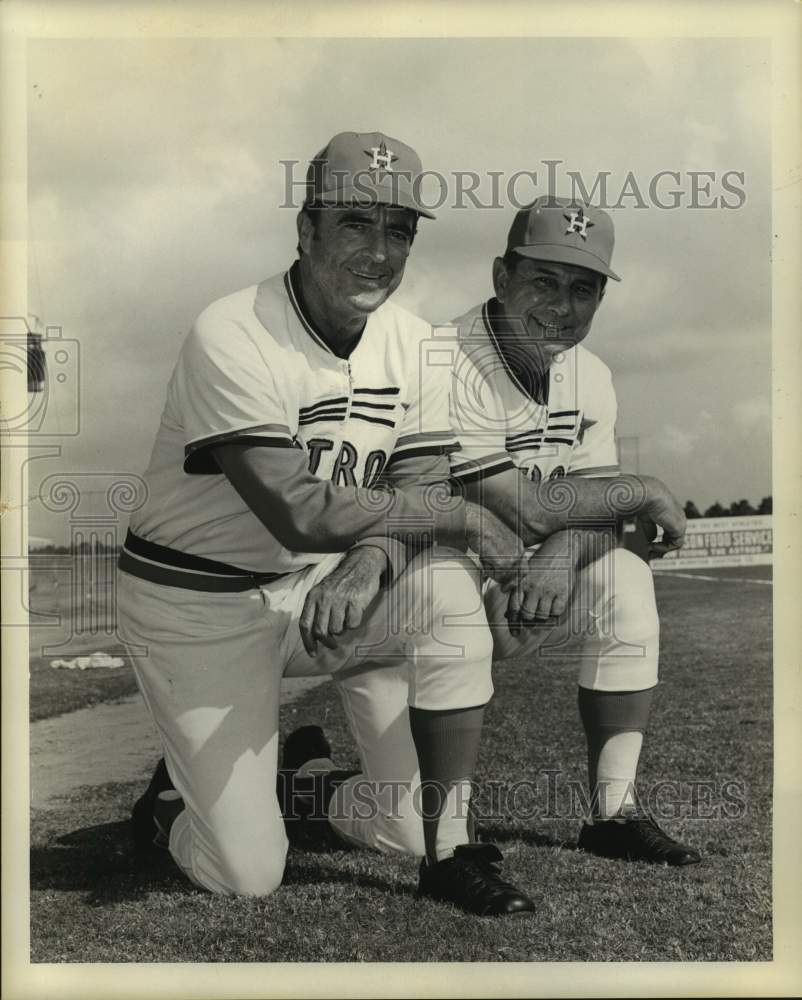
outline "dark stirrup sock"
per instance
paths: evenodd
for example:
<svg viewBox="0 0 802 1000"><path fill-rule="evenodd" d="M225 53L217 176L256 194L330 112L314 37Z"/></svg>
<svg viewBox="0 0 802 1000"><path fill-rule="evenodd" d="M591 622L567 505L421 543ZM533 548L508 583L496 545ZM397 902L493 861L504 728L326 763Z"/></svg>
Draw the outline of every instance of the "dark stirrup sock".
<svg viewBox="0 0 802 1000"><path fill-rule="evenodd" d="M591 796L595 799L597 791L599 761L603 747L611 737L624 732L644 732L647 727L656 685L649 689L634 691L601 691L578 687L578 709L587 740L588 758L588 777ZM633 784L635 775L633 770Z"/></svg>
<svg viewBox="0 0 802 1000"><path fill-rule="evenodd" d="M418 757L421 782L421 807L426 857L433 862L437 860L437 839L440 822L460 824L460 831L464 826L465 834L458 837L463 843L468 841L467 818L441 816L450 788L461 782L470 782L473 778L478 754L485 705L465 709L443 710L428 710L410 707L409 712L411 730Z"/></svg>

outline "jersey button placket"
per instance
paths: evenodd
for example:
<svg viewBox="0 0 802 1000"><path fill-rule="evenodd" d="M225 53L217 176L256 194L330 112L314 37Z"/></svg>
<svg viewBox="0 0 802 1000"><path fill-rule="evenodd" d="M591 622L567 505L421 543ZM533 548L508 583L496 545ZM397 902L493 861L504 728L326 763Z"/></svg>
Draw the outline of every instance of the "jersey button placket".
<svg viewBox="0 0 802 1000"><path fill-rule="evenodd" d="M345 420L346 424L350 419L353 400L353 376L350 361L344 361L342 367L347 379L347 395L348 399Z"/></svg>

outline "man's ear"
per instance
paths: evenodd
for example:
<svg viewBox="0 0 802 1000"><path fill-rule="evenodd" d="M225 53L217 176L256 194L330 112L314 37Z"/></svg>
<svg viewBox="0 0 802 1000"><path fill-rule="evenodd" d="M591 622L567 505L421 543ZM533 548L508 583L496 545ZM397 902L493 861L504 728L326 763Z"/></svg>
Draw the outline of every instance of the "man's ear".
<svg viewBox="0 0 802 1000"><path fill-rule="evenodd" d="M302 209L297 216L296 222L298 237L298 248L305 253L311 252L309 248L314 235L314 226L308 214Z"/></svg>
<svg viewBox="0 0 802 1000"><path fill-rule="evenodd" d="M500 302L504 303L504 294L509 281L509 273L502 257L495 257L493 264L493 283L496 297Z"/></svg>

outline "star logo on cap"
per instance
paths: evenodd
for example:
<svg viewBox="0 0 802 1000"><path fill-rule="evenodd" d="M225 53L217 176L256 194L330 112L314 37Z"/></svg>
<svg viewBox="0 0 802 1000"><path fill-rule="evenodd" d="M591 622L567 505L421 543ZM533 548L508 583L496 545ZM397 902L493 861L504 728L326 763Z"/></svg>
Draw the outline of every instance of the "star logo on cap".
<svg viewBox="0 0 802 1000"><path fill-rule="evenodd" d="M373 158L368 169L378 171L380 174L384 172L394 172L391 164L398 159L392 150L387 148L386 144L383 140L380 146L364 150L365 154Z"/></svg>
<svg viewBox="0 0 802 1000"><path fill-rule="evenodd" d="M584 216L583 208L579 208L578 212L564 213L564 217L568 223L568 227L565 231L566 235L573 233L579 235L583 240L587 240L587 229L595 225L595 224Z"/></svg>

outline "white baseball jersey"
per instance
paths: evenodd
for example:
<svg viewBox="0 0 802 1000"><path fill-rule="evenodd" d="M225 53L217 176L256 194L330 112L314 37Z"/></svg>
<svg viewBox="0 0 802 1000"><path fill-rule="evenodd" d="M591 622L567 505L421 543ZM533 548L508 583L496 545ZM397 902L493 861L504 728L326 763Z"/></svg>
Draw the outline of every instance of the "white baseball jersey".
<svg viewBox="0 0 802 1000"><path fill-rule="evenodd" d="M426 365L426 344L432 334L429 324L388 301L370 315L360 340L346 361L333 353L318 334L303 308L295 265L288 272L214 302L201 314L184 344L169 384L166 404L145 479L149 491L146 505L134 515L120 564L123 569L156 582L207 590L242 587L225 576L285 574L322 560L326 552L345 551L356 540L387 534L386 507L368 488L397 470L429 471L431 480L448 479L448 452L458 446L449 422L447 369ZM258 519L218 467L212 449L230 441L269 447L275 469L276 517L315 543L309 552L290 551ZM430 513L419 498L398 494L393 512L394 522L425 513L446 533L456 530L463 513L453 503L450 512Z"/></svg>
<svg viewBox="0 0 802 1000"><path fill-rule="evenodd" d="M554 357L542 387L543 400L534 399L524 388L499 349L491 321L490 304L485 302L453 322L458 328L460 349L452 380L452 423L461 447L451 455L453 478L466 482L483 478L515 465L532 481L565 475L608 476L618 472L618 460L614 434L617 408L611 373L604 363L580 344Z"/></svg>

